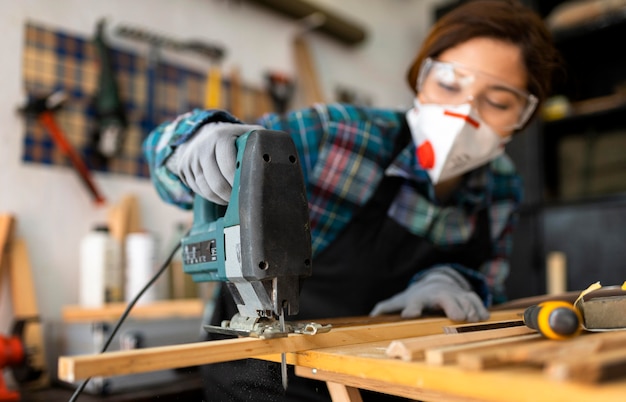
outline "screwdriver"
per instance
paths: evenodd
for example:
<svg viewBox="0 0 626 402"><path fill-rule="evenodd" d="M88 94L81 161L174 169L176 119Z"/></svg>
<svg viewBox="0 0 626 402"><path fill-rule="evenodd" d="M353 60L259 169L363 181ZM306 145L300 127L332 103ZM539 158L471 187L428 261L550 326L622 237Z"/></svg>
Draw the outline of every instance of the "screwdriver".
<svg viewBox="0 0 626 402"><path fill-rule="evenodd" d="M536 330L548 339L561 340L567 339L578 335L582 329L582 317L580 313L572 304L562 301L549 301L528 307L524 312L523 317L524 324L532 329Z"/></svg>

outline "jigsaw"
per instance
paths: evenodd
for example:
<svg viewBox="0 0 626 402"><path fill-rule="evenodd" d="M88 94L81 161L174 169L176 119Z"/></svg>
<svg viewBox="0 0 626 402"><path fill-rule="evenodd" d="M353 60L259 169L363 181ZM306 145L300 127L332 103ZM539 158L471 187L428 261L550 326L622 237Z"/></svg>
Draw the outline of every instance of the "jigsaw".
<svg viewBox="0 0 626 402"><path fill-rule="evenodd" d="M225 281L238 307L238 313L232 319L222 322L221 326L204 326L207 331L237 335L270 338L285 336L290 333L312 334L328 331L331 327L310 323L287 323L284 316L298 314L301 281L312 274L311 239L307 198L302 171L294 143L288 133L272 130L253 130L239 137L236 142L237 151L236 168L232 194L227 206L217 205L196 195L194 201L194 220L190 233L182 239L183 266L184 272L191 275L195 282L212 281Z"/></svg>

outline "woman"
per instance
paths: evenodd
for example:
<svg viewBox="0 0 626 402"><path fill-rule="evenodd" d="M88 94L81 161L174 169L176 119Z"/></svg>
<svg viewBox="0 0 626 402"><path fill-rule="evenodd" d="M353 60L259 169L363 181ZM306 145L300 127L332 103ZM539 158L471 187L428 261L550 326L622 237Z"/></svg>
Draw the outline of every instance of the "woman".
<svg viewBox="0 0 626 402"><path fill-rule="evenodd" d="M549 92L551 76L558 58L542 19L516 2L487 0L465 3L444 16L432 29L408 72L408 84L416 92L415 104L408 112L339 105L321 105L280 115L265 115L258 124L266 128L290 132L298 149L309 199L313 255L313 276L303 281L298 318L309 319L399 312L405 317L418 317L426 311L441 311L455 321L477 321L489 318L487 307L503 299L515 212L521 198L521 181L502 149L515 133L523 129ZM189 209L195 193L221 205L228 202L234 172L235 138L252 129L224 111L194 111L156 129L146 141L145 151L157 189L165 200ZM330 400L324 384L291 376L286 394L282 389L278 367L273 363L254 360L207 366L204 370L208 400L282 400L305 401ZM229 294L220 298L213 320L215 324L236 313ZM383 394L366 393L365 401L387 400Z"/></svg>

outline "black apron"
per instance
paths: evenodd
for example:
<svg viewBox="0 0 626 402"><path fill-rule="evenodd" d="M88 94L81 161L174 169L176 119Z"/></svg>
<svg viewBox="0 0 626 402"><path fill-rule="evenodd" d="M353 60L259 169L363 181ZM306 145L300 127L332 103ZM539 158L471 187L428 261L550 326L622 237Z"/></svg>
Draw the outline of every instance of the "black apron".
<svg viewBox="0 0 626 402"><path fill-rule="evenodd" d="M368 315L375 304L404 290L411 279L418 272L439 263L458 263L469 268L476 269L491 256L492 248L487 210L481 211L473 234L468 242L457 246L442 248L421 237L412 234L402 226L387 216L387 212L404 179L397 177L385 177L372 198L355 216L338 238L313 260L313 276L305 279L302 285L299 314L288 319L317 319ZM289 365L289 384L286 394L282 389L279 364L252 359L202 366L206 400L211 402L242 401L258 401L329 402L330 398L325 383L295 376L293 368ZM222 320L231 318L238 311L226 287L223 284L211 324L219 325ZM363 402L401 401L405 399L362 390ZM208 335L208 339L220 339L214 335Z"/></svg>

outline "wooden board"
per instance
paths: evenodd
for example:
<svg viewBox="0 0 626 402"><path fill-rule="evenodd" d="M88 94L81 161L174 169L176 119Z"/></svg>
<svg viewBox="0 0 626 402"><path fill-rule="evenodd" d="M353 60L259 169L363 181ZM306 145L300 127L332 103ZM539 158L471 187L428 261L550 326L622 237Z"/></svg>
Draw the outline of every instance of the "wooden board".
<svg viewBox="0 0 626 402"><path fill-rule="evenodd" d="M49 381L46 367L43 328L39 315L39 310L37 304L36 292L26 243L23 239L17 238L12 244L10 256L10 272L9 276L12 300L14 319L17 320L21 319L36 320L34 321L29 321L25 328L23 339L25 347L28 351L30 365L35 368L42 370L44 374L36 381L29 385L33 387L45 386Z"/></svg>
<svg viewBox="0 0 626 402"><path fill-rule="evenodd" d="M467 343L492 339L504 338L512 336L535 333L536 331L524 326L511 327L464 333L425 336L413 338L392 341L385 353L390 357L397 357L407 361L419 360L424 358L424 351L431 348L463 344Z"/></svg>
<svg viewBox="0 0 626 402"><path fill-rule="evenodd" d="M0 217L0 291L2 290L2 286L4 277L5 267L8 263L8 255L9 251L10 243L13 237L13 233L15 224L15 220L13 216L6 214L2 214Z"/></svg>
<svg viewBox="0 0 626 402"><path fill-rule="evenodd" d="M141 320L173 318L188 318L201 317L204 310L204 302L200 299L181 299L179 300L156 301L149 304L135 306L131 311L129 317ZM87 308L75 305L68 305L63 307L62 312L63 321L67 323L79 323L105 321L117 321L125 309L127 305L126 303L110 303L102 307L92 308Z"/></svg>
<svg viewBox="0 0 626 402"><path fill-rule="evenodd" d="M410 362L388 358L385 353L386 341L359 345L345 346L303 351L288 355L289 364L295 364L299 373L306 369L311 369L310 374L304 376L341 383L355 387L378 390L389 394L402 396L418 400L445 401L464 401L553 402L622 401L626 392L626 379L599 384L582 384L571 381L555 381L544 374L540 368L518 364L502 366L492 370L467 370L455 364L436 366L429 365L425 362Z"/></svg>
<svg viewBox="0 0 626 402"><path fill-rule="evenodd" d="M297 35L293 41L293 46L294 50L298 84L301 89L303 97L303 107L309 107L316 103L323 103L325 99L316 69L315 64L307 39L304 35Z"/></svg>
<svg viewBox="0 0 626 402"><path fill-rule="evenodd" d="M443 326L453 324L450 320L443 318L431 318L373 325L363 325L335 328L329 332L315 335L291 335L285 338L269 339L244 338L149 348L135 350L110 352L98 355L66 356L59 357L58 374L60 379L71 382L93 376L107 376L145 372L242 359L258 356L263 358L280 361L280 353L310 350L341 345L351 345L441 333ZM520 311L493 313L491 320L512 319Z"/></svg>
<svg viewBox="0 0 626 402"><path fill-rule="evenodd" d="M296 375L303 377L326 382L330 388L335 386L330 384L342 384L348 388L346 392L355 399L347 399L343 394L336 397L352 402L358 401L354 394L357 389L363 389L371 391L388 393L389 394L413 399L421 401L469 402L479 401L478 400L465 397L460 397L444 392L434 391L427 389L411 386L391 384L389 381L366 379L319 369L313 369L308 367L298 366L295 369ZM333 402L335 402L335 395L332 395Z"/></svg>

